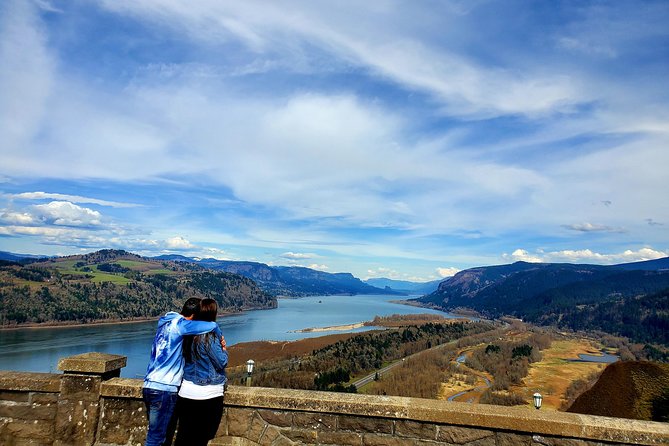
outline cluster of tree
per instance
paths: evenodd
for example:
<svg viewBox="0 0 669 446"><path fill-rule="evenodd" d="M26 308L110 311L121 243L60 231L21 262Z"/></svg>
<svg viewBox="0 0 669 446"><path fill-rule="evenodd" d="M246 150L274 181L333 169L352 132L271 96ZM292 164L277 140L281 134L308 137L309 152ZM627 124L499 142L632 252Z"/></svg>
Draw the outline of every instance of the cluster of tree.
<svg viewBox="0 0 669 446"><path fill-rule="evenodd" d="M641 343L653 343L669 346L669 287L657 293L645 296L634 296L586 305L565 308L557 320L557 315L553 314L543 317L541 322L552 323L561 327L567 327L577 330L599 330L618 335L627 337Z"/></svg>
<svg viewBox="0 0 669 446"><path fill-rule="evenodd" d="M43 282L47 281L51 279L52 275L50 271L42 268L32 267L25 267L21 268L13 268L9 269L14 276L20 279L28 281L39 282Z"/></svg>
<svg viewBox="0 0 669 446"><path fill-rule="evenodd" d="M117 263L102 263L95 266L98 270L103 272L119 274L123 274L131 270Z"/></svg>
<svg viewBox="0 0 669 446"><path fill-rule="evenodd" d="M453 362L461 350L468 347L497 341L505 333L502 328L495 329L459 338L455 343L449 343L438 349L427 350L404 361L402 365L382 375L379 380L365 387L365 391L372 394L377 394L426 398L437 398L440 394L442 383L447 382L454 376L473 386L477 379L475 375L468 372L467 368L459 367Z"/></svg>
<svg viewBox="0 0 669 446"><path fill-rule="evenodd" d="M480 349L475 350L467 360L467 365L476 370L488 372L493 378L490 391L497 391L508 390L510 386L520 384L529 371L529 364L541 360L541 350L549 347L552 339L547 333L538 332L530 334L524 341L517 341L497 342ZM491 398L500 396L490 395Z"/></svg>
<svg viewBox="0 0 669 446"><path fill-rule="evenodd" d="M504 315L510 315L543 325L554 325L575 330L588 329L598 329L609 333L626 336L637 342L669 345L669 270L663 268L668 259L661 259L654 264L607 267L603 266L560 264L531 264L520 262L509 265L475 268L461 272L448 281L443 282L435 293L418 300L424 303L446 309L467 307L494 318Z"/></svg>
<svg viewBox="0 0 669 446"><path fill-rule="evenodd" d="M261 290L249 279L238 275L201 270L177 275L145 275L137 271L130 271L125 274L133 278L127 285L109 282L95 283L89 280L82 280L83 275L72 278L58 274L57 270L44 267L19 267L15 266L0 266L0 276L7 278L9 273L15 276L27 276L36 279L24 285L10 280L3 281L0 290L0 326L7 326L32 323L87 322L155 317L166 312L180 309L184 301L189 297L210 298L217 300L221 311L236 311L247 309L274 308L277 300ZM48 283L41 282L46 276L50 279Z"/></svg>
<svg viewBox="0 0 669 446"><path fill-rule="evenodd" d="M493 324L482 322L457 322L459 323L439 324L428 323L423 325L363 333L315 351L308 357L284 361L271 361L257 365L254 381L258 386L293 388L298 388L311 390L322 389L351 391L350 383L346 381L332 381L333 377L339 379L371 372L382 367L386 363L399 359L429 348L462 338L491 331L495 328Z"/></svg>

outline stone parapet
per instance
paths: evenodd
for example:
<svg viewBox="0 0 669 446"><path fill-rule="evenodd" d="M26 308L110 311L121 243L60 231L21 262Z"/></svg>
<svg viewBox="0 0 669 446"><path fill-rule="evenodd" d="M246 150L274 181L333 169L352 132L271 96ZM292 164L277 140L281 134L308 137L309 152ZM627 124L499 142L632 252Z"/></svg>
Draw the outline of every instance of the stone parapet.
<svg viewBox="0 0 669 446"><path fill-rule="evenodd" d="M485 444L490 437L495 445L507 441L531 444L569 445L608 444L631 444L648 445L669 444L669 424L525 408L482 405L403 397L362 395L298 390L230 386L225 396L226 414L222 423L221 436L215 444L262 444L261 440L267 435L275 437L271 444L280 436L298 444L371 444L378 440L392 438L394 444L410 444L409 439L456 444ZM105 398L141 398L141 379L112 379L102 384L101 393Z"/></svg>
<svg viewBox="0 0 669 446"><path fill-rule="evenodd" d="M360 446L389 445L405 446L454 445L485 446L538 445L559 446L669 445L669 423L646 422L517 407L468 404L424 399L265 388L230 386L225 397L225 413L211 446L355 445ZM64 374L28 373L0 371L0 445L77 446L122 446L143 444L146 434L146 412L141 397L141 379L109 378L125 360L113 355L94 354L60 361Z"/></svg>

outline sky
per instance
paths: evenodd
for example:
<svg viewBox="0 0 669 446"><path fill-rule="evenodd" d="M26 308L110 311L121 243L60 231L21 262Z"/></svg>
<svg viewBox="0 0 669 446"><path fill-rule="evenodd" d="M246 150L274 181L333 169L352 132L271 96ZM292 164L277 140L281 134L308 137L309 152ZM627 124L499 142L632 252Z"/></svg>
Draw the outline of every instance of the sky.
<svg viewBox="0 0 669 446"><path fill-rule="evenodd" d="M147 256L167 254L304 266L328 272L350 272L362 279L378 277L417 281L441 279L466 268L519 261L612 264L667 257L669 246L669 1L391 0L354 1L92 0L5 0L0 3L0 250L23 254L70 255L114 247Z"/></svg>

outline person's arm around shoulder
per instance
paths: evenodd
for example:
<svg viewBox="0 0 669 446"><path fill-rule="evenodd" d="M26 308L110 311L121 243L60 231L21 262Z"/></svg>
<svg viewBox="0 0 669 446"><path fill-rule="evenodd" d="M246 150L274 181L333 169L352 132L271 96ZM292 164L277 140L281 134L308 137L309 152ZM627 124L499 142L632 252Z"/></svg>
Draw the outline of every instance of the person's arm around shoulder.
<svg viewBox="0 0 669 446"><path fill-rule="evenodd" d="M190 335L199 335L207 333L213 330L216 335L219 336L221 335L221 331L216 322L200 321L191 320L184 318L179 321L178 325L181 333L183 336Z"/></svg>

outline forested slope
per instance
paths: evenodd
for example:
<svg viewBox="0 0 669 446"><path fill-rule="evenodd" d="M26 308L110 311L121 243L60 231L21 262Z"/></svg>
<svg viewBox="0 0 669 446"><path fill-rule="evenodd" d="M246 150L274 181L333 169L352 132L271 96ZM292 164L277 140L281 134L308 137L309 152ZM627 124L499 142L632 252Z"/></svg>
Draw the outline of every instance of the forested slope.
<svg viewBox="0 0 669 446"><path fill-rule="evenodd" d="M103 250L89 255L65 257L25 265L14 262L0 262L0 325L4 327L23 324L89 322L133 319L155 317L167 311L179 310L188 297L211 297L219 303L220 311L239 311L245 309L274 308L277 300L259 289L253 281L243 276L222 272L215 272L193 265L185 265L173 262L156 262L122 251Z"/></svg>

